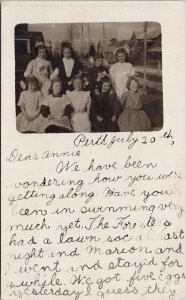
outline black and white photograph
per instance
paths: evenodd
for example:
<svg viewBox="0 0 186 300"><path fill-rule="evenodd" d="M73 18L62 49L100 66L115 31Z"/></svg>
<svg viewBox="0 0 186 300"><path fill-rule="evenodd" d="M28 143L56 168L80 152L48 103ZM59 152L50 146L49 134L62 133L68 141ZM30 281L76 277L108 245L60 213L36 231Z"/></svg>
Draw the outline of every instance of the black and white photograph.
<svg viewBox="0 0 186 300"><path fill-rule="evenodd" d="M1 115L2 154L1 205L1 299L8 300L186 300L185 278L186 268L185 258L186 242L184 237L186 201L185 174L185 95L186 62L185 57L185 4L183 0L140 1L80 1L2 0L2 39L1 60L2 64Z"/></svg>
<svg viewBox="0 0 186 300"><path fill-rule="evenodd" d="M159 131L163 126L163 105L161 25L157 22L107 22L103 23L20 24L15 26L15 58L16 126L19 133L54 133L103 132L120 132Z"/></svg>

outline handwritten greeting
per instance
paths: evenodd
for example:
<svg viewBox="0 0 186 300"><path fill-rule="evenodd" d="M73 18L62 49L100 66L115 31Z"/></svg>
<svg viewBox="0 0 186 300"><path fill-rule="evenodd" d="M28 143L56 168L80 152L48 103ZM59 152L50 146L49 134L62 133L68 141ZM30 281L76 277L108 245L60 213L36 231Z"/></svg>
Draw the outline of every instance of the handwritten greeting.
<svg viewBox="0 0 186 300"><path fill-rule="evenodd" d="M179 167L175 168L154 156L147 156L143 154L144 149L150 145L155 148L158 144L159 149L165 145L171 149L175 147L175 141L171 130L162 134L139 137L132 133L119 137L109 134L101 134L91 138L83 134L76 135L68 151L59 149L23 153L17 148L11 149L6 158L6 162L9 172L17 170L15 181L7 182L7 212L8 217L6 231L7 240L6 247L6 256L3 260L3 267L2 272L6 279L6 285L10 299L38 299L38 296L48 296L50 300L55 298L75 300L82 299L134 299L138 300L146 296L148 300L154 295L159 295L163 299L177 299L180 286L184 285L186 276L183 269L184 259L184 230L183 225L184 209L182 201L182 174ZM94 155L94 151L100 151L100 155ZM114 146L121 151L115 151Z"/></svg>

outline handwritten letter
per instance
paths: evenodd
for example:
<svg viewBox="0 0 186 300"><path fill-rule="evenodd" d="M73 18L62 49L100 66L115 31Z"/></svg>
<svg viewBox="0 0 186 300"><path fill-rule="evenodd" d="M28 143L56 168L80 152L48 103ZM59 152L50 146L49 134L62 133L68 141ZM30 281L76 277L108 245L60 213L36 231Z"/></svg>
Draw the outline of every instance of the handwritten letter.
<svg viewBox="0 0 186 300"><path fill-rule="evenodd" d="M151 156L149 152L155 152L166 146L170 154L175 150L175 140L171 131L148 137L144 135L140 137L131 133L119 138L111 134L99 135L92 138L83 134L76 135L72 145L64 151L52 151L47 149L43 151L23 153L18 148L12 149L6 156L7 172L17 174L15 180L7 182L7 225L5 229L7 242L6 247L7 251L3 271L9 298L37 299L38 296L65 296L70 299L106 299L112 297L119 299L124 295L141 298L146 295L159 296L169 299L176 299L177 294L184 283L185 275L183 267L184 261L184 251L183 247L184 231L183 225L184 209L182 201L182 184L183 176L181 166L172 164L166 160L167 153L163 153L162 157ZM22 174L22 169L27 170L27 174Z"/></svg>
<svg viewBox="0 0 186 300"><path fill-rule="evenodd" d="M181 3L159 3L162 8L161 14L156 3L151 4L155 10L151 9L152 19L158 18L162 25L163 42L164 115L164 125L161 131L142 133L50 134L26 135L18 133L15 128L14 101L11 97L15 91L12 83L9 93L7 87L13 75L4 80L2 106L2 243L2 299L7 300L61 299L68 300L121 300L125 299L138 300L184 300L186 296L185 289L185 251L184 228L185 223L184 166L184 147L185 139L184 128L183 61L184 54L182 24L179 17L183 8ZM108 5L110 17L119 15L120 2L115 8L103 1L102 5ZM5 16L10 18L9 12L16 8L14 3L5 8L3 20L5 26ZM126 7L132 20L136 18L134 6L138 4L130 3L130 7ZM50 17L50 8L41 4L40 8L30 5L34 13L44 7ZM147 19L148 2L140 11L142 16ZM172 32L176 41L170 46L169 36ZM8 58L3 51L3 71ZM90 17L92 11L82 2L80 9L85 6ZM54 5L57 21L61 18L56 6ZM4 41L6 46L12 45L11 37ZM175 54L175 45L180 51L180 57ZM14 28L11 21L6 30ZM13 74L13 66L6 65ZM63 3L63 14L68 8ZM19 3L21 11L25 5ZM15 16L12 22L18 22ZM35 14L39 23L39 15ZM95 4L94 9L99 9ZM13 45L11 49L13 57Z"/></svg>

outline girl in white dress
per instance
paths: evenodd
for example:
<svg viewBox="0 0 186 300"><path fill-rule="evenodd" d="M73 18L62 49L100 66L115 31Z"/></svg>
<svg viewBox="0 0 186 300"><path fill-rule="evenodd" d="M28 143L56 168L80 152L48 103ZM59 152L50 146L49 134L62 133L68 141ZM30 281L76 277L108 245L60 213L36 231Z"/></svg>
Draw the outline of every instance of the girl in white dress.
<svg viewBox="0 0 186 300"><path fill-rule="evenodd" d="M112 79L113 86L116 91L118 98L120 99L122 94L127 91L126 84L129 78L135 75L135 71L133 67L130 63L125 62L125 59L127 54L125 49L123 48L118 48L115 54L117 62L111 66L110 70L110 74Z"/></svg>
<svg viewBox="0 0 186 300"><path fill-rule="evenodd" d="M35 77L31 77L27 79L27 86L28 86L27 90L21 92L19 100L18 105L21 109L21 113L17 116L16 120L17 130L20 132L42 132L42 126L43 118L40 112L41 110L41 106L44 100L43 96L41 92L42 91L38 91L38 82L36 78Z"/></svg>
<svg viewBox="0 0 186 300"><path fill-rule="evenodd" d="M47 54L45 45L39 45L38 48L38 55L36 59L30 61L27 67L25 73L24 71L24 75L27 79L30 76L34 76L38 79L41 91L42 92L44 97L47 97L49 94L49 90L51 86L51 84L50 77L53 72L53 68L51 62L46 59Z"/></svg>
<svg viewBox="0 0 186 300"><path fill-rule="evenodd" d="M66 94L70 102L73 109L73 111L71 115L70 122L74 132L90 132L91 130L91 124L89 118L91 101L90 92L88 91L83 91L82 88L83 84L82 79L80 75L76 75L73 82L74 90L75 91L67 91Z"/></svg>
<svg viewBox="0 0 186 300"><path fill-rule="evenodd" d="M47 133L67 133L71 131L71 128L69 120L69 116L72 112L72 108L68 99L66 95L61 95L62 87L61 81L58 79L56 79L52 81L52 94L47 97L44 102L42 107L42 111L45 112L44 116L45 116L43 124L43 131Z"/></svg>

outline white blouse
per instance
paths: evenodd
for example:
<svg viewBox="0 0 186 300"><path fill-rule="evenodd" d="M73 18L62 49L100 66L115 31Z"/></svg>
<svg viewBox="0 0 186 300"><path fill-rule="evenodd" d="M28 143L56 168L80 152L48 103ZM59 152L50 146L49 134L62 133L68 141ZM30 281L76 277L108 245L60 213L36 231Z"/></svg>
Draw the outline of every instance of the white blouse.
<svg viewBox="0 0 186 300"><path fill-rule="evenodd" d="M70 77L71 75L74 64L74 60L72 58L68 59L67 60L64 56L63 60L65 71L67 77Z"/></svg>
<svg viewBox="0 0 186 300"><path fill-rule="evenodd" d="M133 67L130 63L122 63L118 62L114 64L113 64L110 69L110 74L113 81L114 87L116 90L118 97L120 98L123 93L127 91L126 84L129 78L135 75L135 71Z"/></svg>
<svg viewBox="0 0 186 300"><path fill-rule="evenodd" d="M75 91L75 90L71 92L69 91L67 91L66 94L73 108L75 113L84 113L86 111L89 115L90 110L90 106L91 102L90 92L88 91Z"/></svg>

